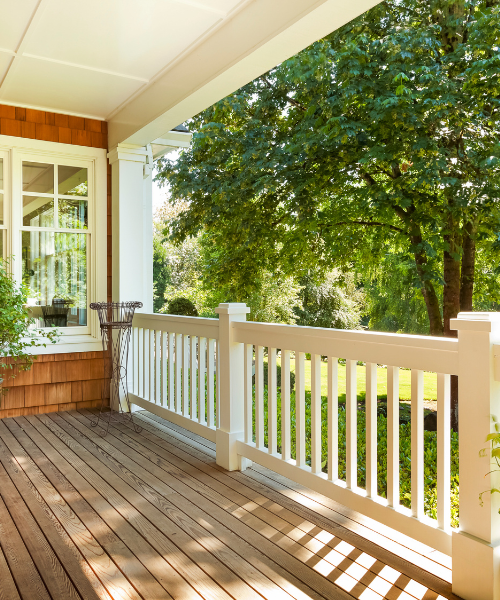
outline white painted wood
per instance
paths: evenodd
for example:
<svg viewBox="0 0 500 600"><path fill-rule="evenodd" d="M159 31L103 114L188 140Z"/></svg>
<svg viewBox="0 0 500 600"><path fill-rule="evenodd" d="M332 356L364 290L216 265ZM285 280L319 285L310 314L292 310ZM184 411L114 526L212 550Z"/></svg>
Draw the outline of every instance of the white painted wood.
<svg viewBox="0 0 500 600"><path fill-rule="evenodd" d="M168 333L164 332L160 332L161 358L161 405L167 407L169 406L168 401L168 360L167 345Z"/></svg>
<svg viewBox="0 0 500 600"><path fill-rule="evenodd" d="M182 367L183 353L182 349L183 341L183 336L180 334L176 334L175 339L175 411L178 413L182 413Z"/></svg>
<svg viewBox="0 0 500 600"><path fill-rule="evenodd" d="M182 361L182 413L185 417L189 417L189 351L189 347L190 337L186 335L183 335L182 338L183 356Z"/></svg>
<svg viewBox="0 0 500 600"><path fill-rule="evenodd" d="M262 346L256 346L255 349L255 430L256 446L262 450L264 447L264 385L263 366L264 350Z"/></svg>
<svg viewBox="0 0 500 600"><path fill-rule="evenodd" d="M286 461L257 449L254 444L246 444L242 441L237 442L238 453L254 462L270 469L296 482L328 497L335 501L406 535L447 555L451 555L451 534L438 528L436 520L425 517L421 520L412 518L410 510L400 506L396 509L388 506L386 499L379 497L375 500L368 498L365 491L359 488L352 490L348 489L340 479L335 482L329 481L326 474L313 474L308 466L298 468L293 460Z"/></svg>
<svg viewBox="0 0 500 600"><path fill-rule="evenodd" d="M137 327L133 327L132 352L133 381L132 388L133 393L138 394L139 390L139 358L140 354L139 349L139 331L140 331Z"/></svg>
<svg viewBox="0 0 500 600"><path fill-rule="evenodd" d="M130 394L130 399L131 403L153 413L154 414L188 430L212 442L216 443L216 430L185 417L177 412L150 402L134 394Z"/></svg>
<svg viewBox="0 0 500 600"><path fill-rule="evenodd" d="M321 472L322 453L322 433L321 394L321 355L312 355L311 358L311 469L312 473L317 473Z"/></svg>
<svg viewBox="0 0 500 600"><path fill-rule="evenodd" d="M328 357L328 369L327 373L328 381L328 471L328 479L334 481L338 479L338 358L332 357Z"/></svg>
<svg viewBox="0 0 500 600"><path fill-rule="evenodd" d="M237 323L234 329L234 338L236 342L283 348L298 348L304 352L329 356L341 356L352 360L382 364L396 365L407 368L415 368L435 372L458 374L458 345L456 339L439 337L405 335L362 331L351 331L297 326L291 327L287 325L250 322Z"/></svg>
<svg viewBox="0 0 500 600"><path fill-rule="evenodd" d="M438 374L437 377L437 515L439 527L446 530L450 528L450 438L450 376L445 374Z"/></svg>
<svg viewBox="0 0 500 600"><path fill-rule="evenodd" d="M277 454L277 373L276 352L276 348L269 348L268 351L268 450L272 454Z"/></svg>
<svg viewBox="0 0 500 600"><path fill-rule="evenodd" d="M168 408L172 411L176 411L175 402L175 349L174 345L175 341L175 335L172 333L168 333Z"/></svg>
<svg viewBox="0 0 500 600"><path fill-rule="evenodd" d="M198 413L197 400L197 337L193 335L190 339L190 415L192 420L197 420Z"/></svg>
<svg viewBox="0 0 500 600"><path fill-rule="evenodd" d="M253 391L252 374L253 352L253 346L249 345L245 345L244 370L245 383L244 396L244 428L245 434L244 438L245 442L249 443L253 442Z"/></svg>
<svg viewBox="0 0 500 600"><path fill-rule="evenodd" d="M399 489L400 485L399 464L399 367L388 366L387 369L387 496L390 507L398 508L400 501L400 493Z"/></svg>
<svg viewBox="0 0 500 600"><path fill-rule="evenodd" d="M423 400L423 371L412 369L411 374L411 508L413 517L420 519L424 516L424 444L423 411L424 407Z"/></svg>
<svg viewBox="0 0 500 600"><path fill-rule="evenodd" d="M199 337L198 354L198 422L202 424L206 424L206 362L207 340L203 337Z"/></svg>
<svg viewBox="0 0 500 600"><path fill-rule="evenodd" d="M295 398L296 434L296 463L300 468L306 464L306 454L305 401L305 356L304 352L299 352L295 351L295 358L296 392Z"/></svg>
<svg viewBox="0 0 500 600"><path fill-rule="evenodd" d="M366 489L369 497L373 498L377 496L377 365L374 363L366 363L366 400L365 405L366 415Z"/></svg>
<svg viewBox="0 0 500 600"><path fill-rule="evenodd" d="M214 404L215 372L215 339L212 338L208 340L207 357L207 423L208 427L215 427L215 421L214 416L215 408Z"/></svg>
<svg viewBox="0 0 500 600"><path fill-rule="evenodd" d="M160 375L161 365L161 352L160 331L154 331L153 345L154 365L154 379L155 377L154 388L155 391L154 396L154 400L156 404L161 404L161 379Z"/></svg>
<svg viewBox="0 0 500 600"><path fill-rule="evenodd" d="M482 491L500 487L499 473L491 471L490 447L485 441L486 437L493 429L491 415L500 418L500 383L494 380L494 345L500 343L500 313L459 313L458 318L450 321L450 328L458 330L459 354L458 395L459 407L459 423L460 531L453 534L453 562L452 589L459 597L483 600L492 598L496 600L500 597L499 565L500 525L500 496L484 494L482 506L478 501L478 496ZM488 449L481 455L478 449Z"/></svg>
<svg viewBox="0 0 500 600"><path fill-rule="evenodd" d="M291 449L290 394L290 350L281 349L281 437L281 442L282 446L281 451L283 461L291 459Z"/></svg>
<svg viewBox="0 0 500 600"><path fill-rule="evenodd" d="M221 382L221 376L220 347L219 340L216 341L215 348L215 355L216 377L216 386L215 390L216 394L215 401L215 419L216 427L219 428L221 421L221 388L220 384Z"/></svg>
<svg viewBox="0 0 500 600"><path fill-rule="evenodd" d="M139 328L138 329L138 381L137 383L138 395L144 396L144 330Z"/></svg>
<svg viewBox="0 0 500 600"><path fill-rule="evenodd" d="M153 402L155 401L155 358L154 354L155 336L155 330L149 330L149 395L148 399Z"/></svg>
<svg viewBox="0 0 500 600"><path fill-rule="evenodd" d="M209 319L197 317L187 317L174 315L139 313L135 313L133 324L136 327L144 327L162 331L187 335L195 335L214 339L218 339L219 331L219 319Z"/></svg>
<svg viewBox="0 0 500 600"><path fill-rule="evenodd" d="M356 377L357 365L355 360L346 360L346 483L348 488L352 489L357 486L357 381Z"/></svg>
<svg viewBox="0 0 500 600"><path fill-rule="evenodd" d="M142 394L145 399L150 400L149 388L150 378L150 372L149 361L150 357L149 348L150 329L144 329L143 332L144 345L143 346L143 394Z"/></svg>
<svg viewBox="0 0 500 600"><path fill-rule="evenodd" d="M217 408L217 418L219 422L217 429L216 442L216 460L217 464L227 470L246 469L248 461L241 459L237 452L236 445L237 440L243 440L244 432L244 346L233 341L233 326L235 322L246 319L246 315L250 310L245 304L237 303L224 303L219 305L215 312L219 315L220 338L217 347L218 376L220 395L220 402Z"/></svg>

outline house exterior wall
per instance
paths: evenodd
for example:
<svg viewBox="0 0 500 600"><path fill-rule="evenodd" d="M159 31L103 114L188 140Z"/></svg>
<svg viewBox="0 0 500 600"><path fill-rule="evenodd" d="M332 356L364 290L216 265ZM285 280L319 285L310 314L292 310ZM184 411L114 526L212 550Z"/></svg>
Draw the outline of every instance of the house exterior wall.
<svg viewBox="0 0 500 600"><path fill-rule="evenodd" d="M102 352L73 352L65 353L40 355L30 370L18 372L16 377L12 377L9 368L4 375L5 380L3 386L9 390L0 396L0 418L20 416L58 411L97 407L101 405L101 390L104 389L105 398L109 398L109 385L104 385L103 362ZM98 148L107 148L107 122L13 106L0 105L0 135L10 136ZM111 254L112 250L111 237L111 170L108 162L107 187L107 295L111 301Z"/></svg>

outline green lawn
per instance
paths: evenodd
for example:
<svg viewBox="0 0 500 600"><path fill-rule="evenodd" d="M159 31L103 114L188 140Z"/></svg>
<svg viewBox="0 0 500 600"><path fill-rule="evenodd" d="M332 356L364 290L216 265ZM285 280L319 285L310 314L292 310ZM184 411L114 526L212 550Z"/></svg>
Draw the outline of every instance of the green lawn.
<svg viewBox="0 0 500 600"><path fill-rule="evenodd" d="M437 375L434 373L424 372L424 400L431 401L437 401ZM411 371L400 369L400 400L411 400ZM383 367L377 367L377 396L382 397L387 397L387 369ZM357 366L357 392L364 397L366 389L366 370L364 366ZM339 378L338 382L339 386L339 396L345 395L346 391L346 369L345 365L339 365L338 370ZM323 396L327 396L327 362L321 361L321 392ZM306 390L311 390L311 370L310 361L306 360L305 369L305 386ZM291 359L291 370L295 372L295 361ZM276 360L280 365L280 357Z"/></svg>

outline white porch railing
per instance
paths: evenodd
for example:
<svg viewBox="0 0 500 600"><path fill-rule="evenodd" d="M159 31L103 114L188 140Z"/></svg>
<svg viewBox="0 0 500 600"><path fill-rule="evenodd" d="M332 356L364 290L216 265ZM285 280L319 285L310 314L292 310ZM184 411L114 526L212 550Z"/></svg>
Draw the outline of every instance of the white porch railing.
<svg viewBox="0 0 500 600"><path fill-rule="evenodd" d="M132 402L216 443L217 463L229 470L244 468L252 460L417 540L453 557L453 592L467 599L500 599L500 506L496 496L486 498L481 507L478 493L495 486L496 473L484 477L490 469L489 459L478 455L491 428L491 414L500 415L500 384L495 381L495 343L500 342L500 313L462 313L452 323L459 333L457 339L335 330L246 322L247 306L240 304L219 305L219 320L161 315L139 314L134 317ZM424 515L424 371L437 372L437 520ZM411 369L411 510L400 505L399 368ZM460 531L450 528L450 375L459 375ZM377 365L387 365L387 499L377 494ZM357 486L357 361L366 363L366 490ZM346 360L346 473L345 482L338 478L338 358ZM322 472L321 356L328 358L327 473ZM306 435L305 353L311 354L310 434ZM277 351L281 360L281 442L278 446ZM290 361L295 360L295 420L292 424L290 401ZM263 365L265 347L268 358L267 418L265 413ZM294 441L295 459L291 458Z"/></svg>

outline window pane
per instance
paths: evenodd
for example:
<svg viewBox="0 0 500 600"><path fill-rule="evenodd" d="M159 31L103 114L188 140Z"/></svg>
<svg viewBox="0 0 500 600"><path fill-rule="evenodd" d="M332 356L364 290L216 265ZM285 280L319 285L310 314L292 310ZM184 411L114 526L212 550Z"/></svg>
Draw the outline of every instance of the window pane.
<svg viewBox="0 0 500 600"><path fill-rule="evenodd" d="M87 196L87 169L85 168L65 166L60 165L58 168L58 193L61 195L66 195Z"/></svg>
<svg viewBox="0 0 500 600"><path fill-rule="evenodd" d="M73 200L59 199L58 202L59 227L63 228L80 229L87 229L88 213L88 204L87 200Z"/></svg>
<svg viewBox="0 0 500 600"><path fill-rule="evenodd" d="M23 180L23 191L35 193L54 193L54 165L50 164L29 162L23 162L22 174Z"/></svg>
<svg viewBox="0 0 500 600"><path fill-rule="evenodd" d="M54 227L54 198L27 196L23 196L23 226L44 227Z"/></svg>
<svg viewBox="0 0 500 600"><path fill-rule="evenodd" d="M0 193L0 225L3 225L4 223L4 210L3 205L4 207L3 200L3 195L4 194ZM1 253L0 256L1 258Z"/></svg>
<svg viewBox="0 0 500 600"><path fill-rule="evenodd" d="M3 179L3 159L0 159L0 190L3 190L3 184L4 186Z"/></svg>
<svg viewBox="0 0 500 600"><path fill-rule="evenodd" d="M36 303L41 306L41 326L69 327L87 325L87 238L86 234L33 231L22 233L23 282L29 286L32 296L29 301L30 304Z"/></svg>

